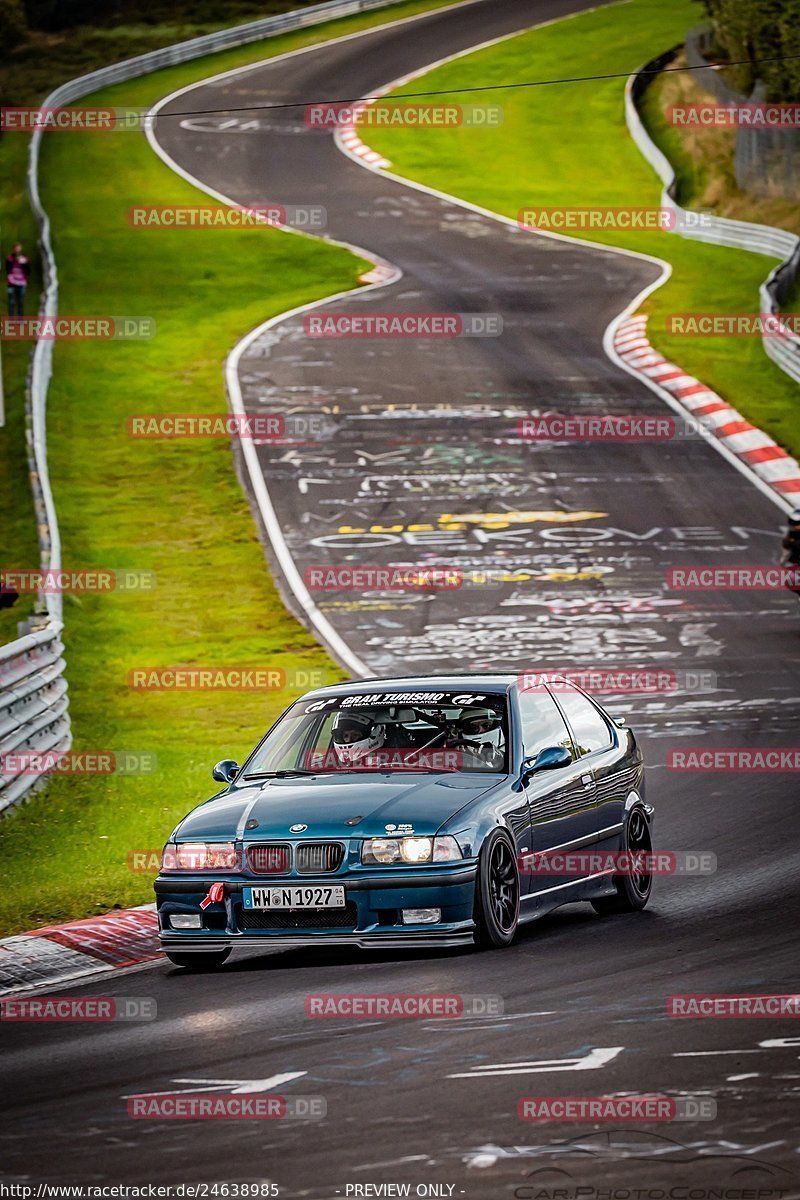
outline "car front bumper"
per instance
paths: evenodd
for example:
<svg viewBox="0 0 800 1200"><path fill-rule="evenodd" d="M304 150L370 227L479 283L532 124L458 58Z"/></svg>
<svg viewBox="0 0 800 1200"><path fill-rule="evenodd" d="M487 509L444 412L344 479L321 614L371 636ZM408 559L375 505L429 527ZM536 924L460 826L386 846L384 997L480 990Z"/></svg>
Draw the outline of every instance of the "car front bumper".
<svg viewBox="0 0 800 1200"><path fill-rule="evenodd" d="M411 870L389 868L379 872L295 878L257 877L190 877L168 874L155 880L161 948L177 952L207 952L235 946L258 947L274 944L289 947L320 945L348 945L363 948L403 948L468 945L474 940L473 908L477 864L459 864L452 867ZM310 910L273 910L268 919L287 922L279 927L251 928L265 910L244 910L242 891L244 887L300 883L306 886L345 885L346 909L324 911L317 925ZM402 923L402 909L441 908L441 921L435 925ZM171 914L202 913L203 928L177 931L169 926ZM224 900L199 908L213 881L225 883ZM339 925L334 914L342 912L342 921Z"/></svg>

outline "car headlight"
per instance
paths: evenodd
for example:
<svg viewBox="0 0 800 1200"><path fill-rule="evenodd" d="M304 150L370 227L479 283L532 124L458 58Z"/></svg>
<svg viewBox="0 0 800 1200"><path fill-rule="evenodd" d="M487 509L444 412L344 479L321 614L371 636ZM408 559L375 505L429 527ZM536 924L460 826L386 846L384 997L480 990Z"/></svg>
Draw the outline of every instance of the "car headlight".
<svg viewBox="0 0 800 1200"><path fill-rule="evenodd" d="M164 849L161 866L161 871L224 870L238 870L239 864L235 843L222 843L186 842L188 843L168 844Z"/></svg>
<svg viewBox="0 0 800 1200"><path fill-rule="evenodd" d="M424 863L453 861L462 858L461 850L454 838L450 836L432 837L407 836L398 838L386 837L365 839L362 847L361 862L370 865L402 862L415 865Z"/></svg>

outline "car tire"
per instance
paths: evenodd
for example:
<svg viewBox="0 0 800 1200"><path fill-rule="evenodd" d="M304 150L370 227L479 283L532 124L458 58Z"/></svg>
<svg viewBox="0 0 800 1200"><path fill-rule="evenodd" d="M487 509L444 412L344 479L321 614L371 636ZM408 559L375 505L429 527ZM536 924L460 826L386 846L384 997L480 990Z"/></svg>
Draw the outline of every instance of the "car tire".
<svg viewBox="0 0 800 1200"><path fill-rule="evenodd" d="M480 854L475 890L474 920L476 925L475 943L482 948L503 947L510 945L517 931L520 902L520 883L518 866L513 842L506 830L498 829L486 838Z"/></svg>
<svg viewBox="0 0 800 1200"><path fill-rule="evenodd" d="M178 952L166 951L166 956L172 964L176 966L192 968L196 970L209 970L221 966L226 960L231 952L229 947L219 951L199 952Z"/></svg>
<svg viewBox="0 0 800 1200"><path fill-rule="evenodd" d="M616 894L591 901L594 911L601 915L609 915L643 910L648 903L652 885L652 874L643 872L639 874L624 874L615 877ZM624 850L630 854L640 850L648 854L653 850L648 821L643 809L637 806L631 810L625 827Z"/></svg>

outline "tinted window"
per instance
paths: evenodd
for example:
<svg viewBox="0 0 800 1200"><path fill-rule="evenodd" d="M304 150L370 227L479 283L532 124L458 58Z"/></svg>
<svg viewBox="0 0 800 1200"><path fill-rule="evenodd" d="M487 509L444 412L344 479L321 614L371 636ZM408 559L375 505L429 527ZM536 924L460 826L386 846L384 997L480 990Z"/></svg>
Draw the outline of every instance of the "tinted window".
<svg viewBox="0 0 800 1200"><path fill-rule="evenodd" d="M612 741L610 730L602 716L590 701L581 693L570 688L558 691L558 700L565 712L570 723L580 755L611 746Z"/></svg>
<svg viewBox="0 0 800 1200"><path fill-rule="evenodd" d="M573 750L569 734L561 714L551 696L543 689L520 691L520 710L522 722L522 734L525 757L535 757L543 748L553 746L565 746L573 755Z"/></svg>
<svg viewBox="0 0 800 1200"><path fill-rule="evenodd" d="M406 690L302 697L285 713L245 763L240 776L284 770L317 773L400 770L440 772L445 770L503 772L507 770L507 732L506 703L504 695Z"/></svg>

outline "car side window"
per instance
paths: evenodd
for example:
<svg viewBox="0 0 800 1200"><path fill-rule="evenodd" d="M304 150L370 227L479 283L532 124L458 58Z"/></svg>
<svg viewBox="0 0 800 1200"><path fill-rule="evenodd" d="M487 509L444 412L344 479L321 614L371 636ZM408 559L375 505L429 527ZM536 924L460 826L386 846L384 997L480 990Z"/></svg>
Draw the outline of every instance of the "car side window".
<svg viewBox="0 0 800 1200"><path fill-rule="evenodd" d="M611 732L604 718L591 702L580 692L569 686L558 692L557 698L565 713L572 729L579 754L583 756L597 750L610 747L612 743Z"/></svg>
<svg viewBox="0 0 800 1200"><path fill-rule="evenodd" d="M544 688L527 691L520 691L519 702L522 727L522 737L525 757L535 757L544 747L563 746L574 756L571 739L563 718L550 694Z"/></svg>
<svg viewBox="0 0 800 1200"><path fill-rule="evenodd" d="M332 731L336 713L330 712L325 715L318 725L302 759L293 765L305 769L318 770L329 769L337 764L333 749Z"/></svg>

